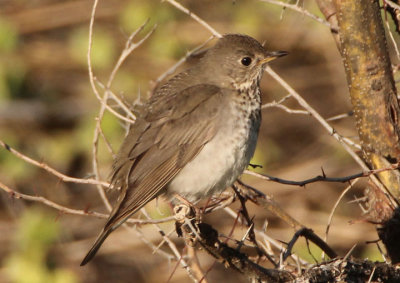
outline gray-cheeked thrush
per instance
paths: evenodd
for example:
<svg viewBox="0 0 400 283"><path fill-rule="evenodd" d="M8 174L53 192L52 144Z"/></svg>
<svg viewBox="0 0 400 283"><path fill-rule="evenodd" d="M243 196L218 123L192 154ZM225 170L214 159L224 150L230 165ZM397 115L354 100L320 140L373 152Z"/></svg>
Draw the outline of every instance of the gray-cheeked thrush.
<svg viewBox="0 0 400 283"><path fill-rule="evenodd" d="M80 265L84 265L91 260L109 234L150 201L163 193L171 198L176 194L191 202L195 202L220 192L232 185L247 166L254 153L261 119L261 103L259 83L266 63L288 53L281 51L269 52L256 40L246 35L228 34L219 39L215 46L209 49L196 65L172 78L159 88L139 111L136 122L132 125L114 162L111 184L115 188L120 188L119 196L102 232Z"/></svg>

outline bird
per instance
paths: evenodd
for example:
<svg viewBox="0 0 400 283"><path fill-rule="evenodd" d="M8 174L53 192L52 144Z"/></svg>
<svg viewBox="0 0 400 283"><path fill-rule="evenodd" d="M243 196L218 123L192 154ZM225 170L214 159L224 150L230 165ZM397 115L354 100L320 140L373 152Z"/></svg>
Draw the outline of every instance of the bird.
<svg viewBox="0 0 400 283"><path fill-rule="evenodd" d="M131 216L156 197L163 195L170 199L177 195L191 203L195 203L222 191L231 186L247 167L254 153L261 121L261 102L260 81L266 64L274 59L289 54L284 51L268 51L254 38L241 34L227 34L218 39L215 45L209 48L197 63L173 77L155 91L145 104L136 110L137 118L130 128L113 163L110 185L114 188L119 188L119 195L107 221L103 229L80 265L85 265L92 259L108 236Z"/></svg>

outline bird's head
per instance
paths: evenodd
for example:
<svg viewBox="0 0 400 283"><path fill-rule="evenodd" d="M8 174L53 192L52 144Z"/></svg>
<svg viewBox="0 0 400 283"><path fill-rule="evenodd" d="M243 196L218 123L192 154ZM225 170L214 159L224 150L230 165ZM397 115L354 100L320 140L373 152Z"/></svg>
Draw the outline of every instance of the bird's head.
<svg viewBox="0 0 400 283"><path fill-rule="evenodd" d="M289 54L284 51L268 51L256 40L250 36L238 34L228 34L220 38L216 44L211 48L207 52L200 62L201 66L201 70L207 77L211 79L213 83L223 87L247 88L250 84L258 83L260 79L266 64L271 61L277 58Z"/></svg>

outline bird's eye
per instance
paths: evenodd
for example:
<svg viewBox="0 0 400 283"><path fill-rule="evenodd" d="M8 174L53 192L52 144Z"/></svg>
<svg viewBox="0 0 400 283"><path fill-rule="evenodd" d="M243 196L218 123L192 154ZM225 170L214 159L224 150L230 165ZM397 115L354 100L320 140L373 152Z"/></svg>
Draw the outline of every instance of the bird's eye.
<svg viewBox="0 0 400 283"><path fill-rule="evenodd" d="M245 66L249 66L251 64L252 60L250 57L245 57L241 59L241 64Z"/></svg>

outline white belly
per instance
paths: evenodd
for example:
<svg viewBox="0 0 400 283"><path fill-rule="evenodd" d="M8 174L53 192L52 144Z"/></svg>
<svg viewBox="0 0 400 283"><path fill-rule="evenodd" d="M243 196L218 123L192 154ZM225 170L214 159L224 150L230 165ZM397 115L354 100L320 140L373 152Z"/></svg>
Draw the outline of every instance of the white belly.
<svg viewBox="0 0 400 283"><path fill-rule="evenodd" d="M168 187L168 195L176 193L190 201L195 202L216 193L220 193L232 184L242 173L247 166L254 153L257 139L258 125L255 125L257 130L250 130L250 125L242 121L239 128L222 130L208 143L204 147L196 157L184 167L174 179L170 183ZM236 121L232 126L239 126Z"/></svg>

